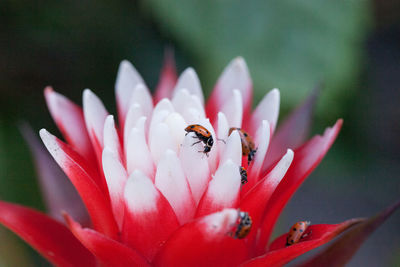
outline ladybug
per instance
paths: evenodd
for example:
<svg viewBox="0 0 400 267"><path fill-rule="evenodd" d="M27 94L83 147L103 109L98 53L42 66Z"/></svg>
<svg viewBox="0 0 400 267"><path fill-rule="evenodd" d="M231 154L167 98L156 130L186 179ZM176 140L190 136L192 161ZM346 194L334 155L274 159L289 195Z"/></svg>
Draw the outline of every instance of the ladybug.
<svg viewBox="0 0 400 267"><path fill-rule="evenodd" d="M201 151L207 155L209 155L206 153L210 152L214 142L211 133L204 127L198 124L193 124L186 127L185 130L187 132L186 135L191 132L195 133L196 137L193 137L198 139L200 140L192 144L192 146L198 143L203 142L204 144L204 149L205 150Z"/></svg>
<svg viewBox="0 0 400 267"><path fill-rule="evenodd" d="M290 228L287 238L286 245L287 246L289 246L297 243L303 238L304 238L310 234L311 233L304 234L306 230L311 223L308 221L300 221L296 223Z"/></svg>
<svg viewBox="0 0 400 267"><path fill-rule="evenodd" d="M236 229L234 236L235 239L242 239L246 237L249 233L251 229L252 225L252 220L248 213L240 211L238 216L239 218L239 222Z"/></svg>
<svg viewBox="0 0 400 267"><path fill-rule="evenodd" d="M229 135L235 130L237 130L239 133L241 139L242 147L242 155L248 157L248 164L252 161L254 157L257 150L255 147L255 145L251 136L245 131L240 128L237 128L233 127L229 129Z"/></svg>
<svg viewBox="0 0 400 267"><path fill-rule="evenodd" d="M247 171L244 167L240 166L239 169L241 177L241 184L243 185L247 183L248 182L247 175Z"/></svg>

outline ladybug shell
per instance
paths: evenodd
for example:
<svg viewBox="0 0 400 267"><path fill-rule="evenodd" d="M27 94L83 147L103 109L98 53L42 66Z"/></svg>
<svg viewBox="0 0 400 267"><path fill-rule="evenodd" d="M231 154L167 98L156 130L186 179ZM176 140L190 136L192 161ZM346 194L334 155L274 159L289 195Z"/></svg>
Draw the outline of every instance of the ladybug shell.
<svg viewBox="0 0 400 267"><path fill-rule="evenodd" d="M251 229L252 225L252 220L248 213L246 212L240 212L239 215L239 223L236 230L235 234L235 238L242 239L246 237L249 233Z"/></svg>
<svg viewBox="0 0 400 267"><path fill-rule="evenodd" d="M237 130L239 133L241 139L242 147L242 155L244 156L248 156L251 152L255 150L255 145L253 141L251 136L245 131L240 128L237 128L233 127L229 129L229 135L235 130Z"/></svg>
<svg viewBox="0 0 400 267"><path fill-rule="evenodd" d="M287 238L286 246L289 246L298 243L304 234L306 230L310 224L310 222L306 221L300 221L296 223L290 228Z"/></svg>
<svg viewBox="0 0 400 267"><path fill-rule="evenodd" d="M193 132L197 134L195 135L201 136L205 138L209 138L211 135L211 133L204 127L198 124L194 124L187 126L185 129L186 132Z"/></svg>

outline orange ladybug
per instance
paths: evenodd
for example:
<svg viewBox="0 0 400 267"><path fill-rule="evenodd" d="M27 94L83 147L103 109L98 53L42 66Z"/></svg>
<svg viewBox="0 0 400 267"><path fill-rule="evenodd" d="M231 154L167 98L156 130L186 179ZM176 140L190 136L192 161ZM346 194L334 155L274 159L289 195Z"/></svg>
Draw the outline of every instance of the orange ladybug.
<svg viewBox="0 0 400 267"><path fill-rule="evenodd" d="M246 237L249 233L251 229L252 225L252 220L248 213L240 211L239 214L239 222L236 229L234 236L235 239L242 239Z"/></svg>
<svg viewBox="0 0 400 267"><path fill-rule="evenodd" d="M185 130L187 132L186 135L191 132L194 132L196 136L196 137L193 138L197 138L200 140L192 144L192 146L200 142L203 142L204 144L204 149L205 150L201 151L207 155L209 155L206 153L210 152L213 145L213 138L210 132L204 127L198 124L193 124L186 127Z"/></svg>
<svg viewBox="0 0 400 267"><path fill-rule="evenodd" d="M247 183L248 181L247 175L247 171L244 167L240 166L239 169L241 177L241 184L243 185Z"/></svg>
<svg viewBox="0 0 400 267"><path fill-rule="evenodd" d="M298 243L300 240L301 239L307 236L308 236L309 233L308 232L305 236L305 232L310 224L312 224L308 221L300 221L296 223L290 228L287 238L286 245L287 246L289 246Z"/></svg>
<svg viewBox="0 0 400 267"><path fill-rule="evenodd" d="M233 127L229 129L229 135L235 130L237 130L239 133L241 139L242 147L242 155L248 157L248 164L252 161L254 157L257 150L255 147L255 145L251 136L245 131L240 128L237 128Z"/></svg>

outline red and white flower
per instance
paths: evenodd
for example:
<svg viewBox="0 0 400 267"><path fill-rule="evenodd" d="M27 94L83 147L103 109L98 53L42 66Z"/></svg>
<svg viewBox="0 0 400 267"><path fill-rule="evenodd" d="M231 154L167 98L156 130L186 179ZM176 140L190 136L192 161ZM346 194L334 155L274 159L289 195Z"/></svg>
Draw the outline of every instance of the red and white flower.
<svg viewBox="0 0 400 267"><path fill-rule="evenodd" d="M91 220L91 227L84 228L68 214L64 213L66 225L39 212L13 204L0 201L0 222L18 234L53 264L61 266L94 266L98 263L111 266L279 266L308 251L327 242L360 220L351 220L335 225L310 225L311 234L293 246L285 246L286 233L268 245L271 233L279 215L293 194L322 159L334 141L342 125L341 119L319 136L319 135L302 144L306 135L311 100L294 112L276 132L280 98L278 89L271 90L252 111L252 82L245 61L241 58L234 59L226 68L217 82L209 100L205 101L198 77L192 68L186 69L177 80L173 60L168 57L153 97L139 73L127 60L120 64L115 88L119 121L109 113L99 98L87 88L83 94L83 109L49 87L45 89L45 96L51 114L64 137L65 143L42 128L40 135L47 149L74 185L85 205ZM194 145L193 133L186 134L184 129L191 124L200 124L210 131L215 141L208 156L202 153L203 143ZM242 128L252 136L257 149L254 159L249 166L242 152L241 140L237 130L228 136L230 127ZM243 239L233 238L241 211L251 215L252 225L250 233ZM248 183L241 185L240 166L246 166L248 173Z"/></svg>

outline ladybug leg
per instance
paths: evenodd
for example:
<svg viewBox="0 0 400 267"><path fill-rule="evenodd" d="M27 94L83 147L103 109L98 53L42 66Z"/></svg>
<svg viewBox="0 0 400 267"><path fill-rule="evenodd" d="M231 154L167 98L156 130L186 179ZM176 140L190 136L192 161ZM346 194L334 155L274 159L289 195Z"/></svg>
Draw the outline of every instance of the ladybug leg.
<svg viewBox="0 0 400 267"><path fill-rule="evenodd" d="M193 147L194 145L200 143L201 141L202 140L198 141L192 144Z"/></svg>
<svg viewBox="0 0 400 267"><path fill-rule="evenodd" d="M301 236L301 239L303 239L311 235L312 233L312 231L310 231L306 233Z"/></svg>

